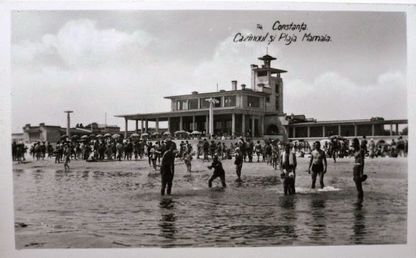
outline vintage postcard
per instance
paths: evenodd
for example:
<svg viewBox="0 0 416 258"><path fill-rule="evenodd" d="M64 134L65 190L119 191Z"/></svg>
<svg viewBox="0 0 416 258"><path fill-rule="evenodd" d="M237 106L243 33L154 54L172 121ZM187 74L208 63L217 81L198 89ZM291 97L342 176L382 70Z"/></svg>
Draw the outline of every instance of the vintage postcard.
<svg viewBox="0 0 416 258"><path fill-rule="evenodd" d="M217 257L221 251L228 256L258 255L271 257L310 256L310 248L316 248L318 257L337 256L364 257L385 250L380 256L397 253L401 257L411 257L411 205L410 146L408 98L409 93L409 28L410 6L388 5L344 6L338 5L280 6L270 2L248 6L227 2L210 5L134 5L73 6L17 5L8 7L10 74L8 89L11 115L7 129L7 153L10 166L9 177L12 185L11 254L18 256L50 255L63 249L76 249L78 255L206 256Z"/></svg>

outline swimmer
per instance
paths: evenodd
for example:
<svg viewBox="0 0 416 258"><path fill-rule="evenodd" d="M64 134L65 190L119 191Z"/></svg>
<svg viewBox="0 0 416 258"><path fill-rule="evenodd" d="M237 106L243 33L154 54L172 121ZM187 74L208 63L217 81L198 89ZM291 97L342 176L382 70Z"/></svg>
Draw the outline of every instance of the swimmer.
<svg viewBox="0 0 416 258"><path fill-rule="evenodd" d="M317 175L319 175L319 179L321 189L324 188L324 181L323 183L324 175L327 170L327 163L326 156L324 151L320 149L321 146L319 141L316 141L313 145L314 149L311 153L311 155L308 172L310 175L312 169L312 183L311 188L314 189L316 181Z"/></svg>

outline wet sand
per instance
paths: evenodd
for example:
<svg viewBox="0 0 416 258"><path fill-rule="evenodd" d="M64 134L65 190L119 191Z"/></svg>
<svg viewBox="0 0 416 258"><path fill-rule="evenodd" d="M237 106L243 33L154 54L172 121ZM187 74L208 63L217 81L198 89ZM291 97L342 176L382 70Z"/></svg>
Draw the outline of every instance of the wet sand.
<svg viewBox="0 0 416 258"><path fill-rule="evenodd" d="M407 158L366 159L365 172L369 177L364 184L365 199L362 205L357 204L355 187L352 178L353 159L328 160L328 171L325 178L326 187L322 190L310 190L310 176L307 172L308 159L299 157L296 182L297 194L293 196L284 196L279 171L264 163L243 163L243 184L234 182L236 178L233 160L223 160L228 187L223 191L218 178L214 183L214 189L208 189L207 182L212 172L207 167L210 163L194 159L191 173L186 172L185 164L177 159L172 197L160 197L160 173L150 168L147 161L119 161L90 163L83 161L70 161L70 172L64 172L63 164L54 164L54 160L35 161L22 164L14 164L14 185L16 248L66 248L149 247L221 247L307 245L390 244L405 244L407 235Z"/></svg>

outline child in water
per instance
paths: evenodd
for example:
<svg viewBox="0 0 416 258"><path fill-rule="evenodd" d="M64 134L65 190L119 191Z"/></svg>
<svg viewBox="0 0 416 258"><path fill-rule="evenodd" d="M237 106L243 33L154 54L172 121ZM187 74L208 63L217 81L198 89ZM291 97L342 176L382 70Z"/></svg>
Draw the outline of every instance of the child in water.
<svg viewBox="0 0 416 258"><path fill-rule="evenodd" d="M71 153L70 151L70 148L67 146L65 146L64 153L65 157L64 166L64 170L67 171L71 168L69 166Z"/></svg>
<svg viewBox="0 0 416 258"><path fill-rule="evenodd" d="M225 179L225 172L222 165L221 160L220 162L218 156L216 153L213 157L213 161L211 165L212 166L208 166L209 169L215 168L214 169L213 175L210 178L208 182L209 189L210 188L212 187L212 181L218 177L220 177L223 188L227 187L226 186Z"/></svg>
<svg viewBox="0 0 416 258"><path fill-rule="evenodd" d="M192 164L191 166L192 155L190 151L187 151L184 155L184 162L187 168L187 172L191 172L191 168Z"/></svg>

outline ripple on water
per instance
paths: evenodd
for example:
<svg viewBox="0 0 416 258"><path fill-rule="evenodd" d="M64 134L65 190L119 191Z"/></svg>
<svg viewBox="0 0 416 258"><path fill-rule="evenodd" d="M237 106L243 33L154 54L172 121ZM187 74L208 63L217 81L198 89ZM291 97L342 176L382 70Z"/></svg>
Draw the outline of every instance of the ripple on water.
<svg viewBox="0 0 416 258"><path fill-rule="evenodd" d="M310 176L298 172L296 180L297 195L284 196L281 181L276 172L260 162L258 173L243 171L243 183L236 183L233 164L225 160L227 188L223 189L218 178L213 189L208 189L207 182L213 171L198 169L205 164L195 160L195 170L188 175L183 164L176 167L172 197L160 197L160 173L144 166L119 168L110 162L104 171L95 166L83 167L66 172L60 169L48 169L40 167L27 169L18 168L14 169L15 212L18 223L26 223L29 227L20 227L17 234L30 232L37 236L52 232L51 239L41 243L57 241L53 237L69 232L81 235L96 235L109 240L113 247L157 246L166 247L191 246L259 246L282 245L349 244L402 243L406 242L407 208L407 177L397 173L385 173L380 169L393 170L397 163L378 166L370 163L366 168L371 175L364 186L365 198L363 203L356 203L356 191L348 167L336 167L326 176L324 189L310 189ZM19 245L34 248L42 246L36 241L29 241ZM349 166L351 161L343 161L339 166ZM300 160L300 166L307 166L307 162ZM370 173L373 167L377 169L377 173Z"/></svg>

